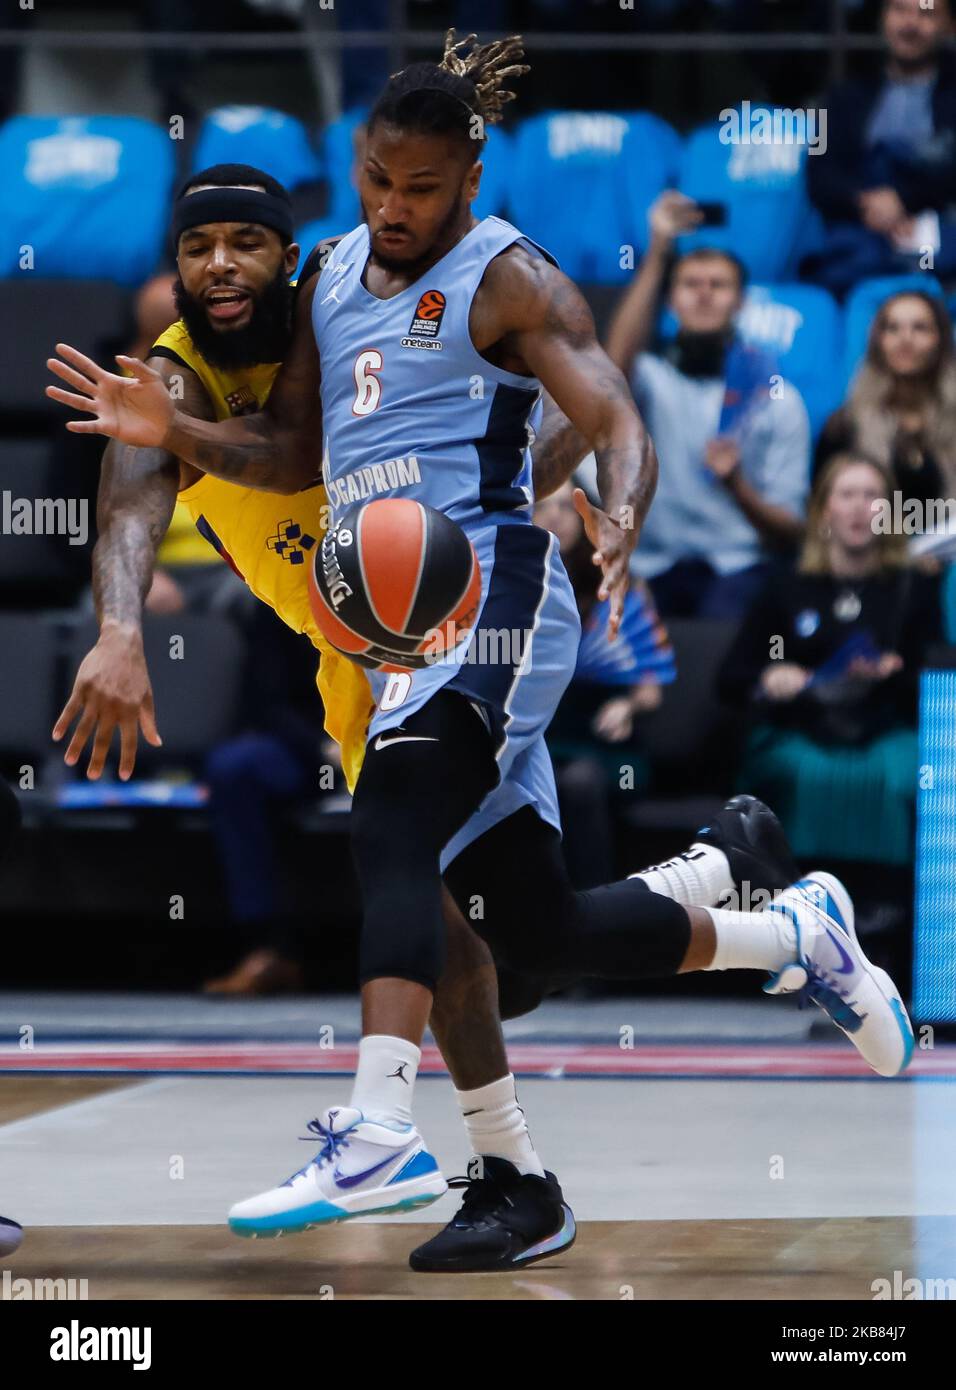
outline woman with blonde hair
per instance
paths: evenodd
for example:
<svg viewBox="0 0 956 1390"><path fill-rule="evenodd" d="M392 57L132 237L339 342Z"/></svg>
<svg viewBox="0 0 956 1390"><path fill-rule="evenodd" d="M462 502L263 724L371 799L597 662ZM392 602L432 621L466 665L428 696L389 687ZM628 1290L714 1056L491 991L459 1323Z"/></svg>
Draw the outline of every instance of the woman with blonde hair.
<svg viewBox="0 0 956 1390"><path fill-rule="evenodd" d="M904 865L912 859L913 812L917 777L917 677L928 646L940 636L938 580L907 565L905 537L886 530L884 505L894 482L885 468L855 452L832 457L817 480L811 499L805 540L796 570L770 580L749 613L721 671L719 687L724 699L749 708L754 723L739 780L777 809L798 858L827 854L832 858Z"/></svg>
<svg viewBox="0 0 956 1390"><path fill-rule="evenodd" d="M816 471L836 453L849 449L860 452L889 471L891 489L918 500L956 495L956 355L953 342L953 324L942 298L922 291L907 291L890 296L879 308L870 331L866 355L854 379L846 402L827 420L818 443L815 462Z"/></svg>

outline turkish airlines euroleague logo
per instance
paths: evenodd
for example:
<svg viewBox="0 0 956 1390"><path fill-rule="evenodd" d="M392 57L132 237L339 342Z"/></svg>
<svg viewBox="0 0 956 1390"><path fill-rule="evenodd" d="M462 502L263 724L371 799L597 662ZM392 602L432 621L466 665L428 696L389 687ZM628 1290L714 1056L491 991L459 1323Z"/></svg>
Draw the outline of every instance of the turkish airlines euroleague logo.
<svg viewBox="0 0 956 1390"><path fill-rule="evenodd" d="M410 336L429 339L437 339L441 323L446 307L446 296L439 290L430 290L423 293L419 300L408 332Z"/></svg>

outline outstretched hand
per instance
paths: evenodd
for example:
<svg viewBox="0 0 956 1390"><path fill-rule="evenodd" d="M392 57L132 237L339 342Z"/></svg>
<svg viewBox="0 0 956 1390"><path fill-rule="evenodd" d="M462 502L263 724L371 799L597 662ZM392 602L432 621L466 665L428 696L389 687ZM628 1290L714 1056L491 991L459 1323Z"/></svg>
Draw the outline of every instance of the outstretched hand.
<svg viewBox="0 0 956 1390"><path fill-rule="evenodd" d="M119 728L121 743L119 775L125 782L134 770L139 730L151 746L158 747L163 743L156 726L153 694L140 638L106 627L79 667L71 695L52 731L54 742L62 740L73 721L79 717L63 760L69 767L76 764L92 735L93 744L87 775L92 780L98 779L103 771L115 729Z"/></svg>
<svg viewBox="0 0 956 1390"><path fill-rule="evenodd" d="M65 428L76 433L100 433L137 447L162 447L172 422L175 408L161 375L136 358L118 355L115 360L132 375L124 376L106 371L90 358L69 345L60 343L55 346L60 358L51 358L46 362L50 371L74 388L72 392L53 385L46 387L47 396L77 410L93 416L93 420L68 420Z"/></svg>
<svg viewBox="0 0 956 1390"><path fill-rule="evenodd" d="M599 601L610 599L611 608L608 625L608 638L613 641L617 637L622 617L625 598L630 586L629 560L638 535L636 528L626 529L618 524L605 512L591 503L582 488L575 488L573 494L574 505L583 522L586 534L594 548L593 563L602 567L603 577L598 593Z"/></svg>

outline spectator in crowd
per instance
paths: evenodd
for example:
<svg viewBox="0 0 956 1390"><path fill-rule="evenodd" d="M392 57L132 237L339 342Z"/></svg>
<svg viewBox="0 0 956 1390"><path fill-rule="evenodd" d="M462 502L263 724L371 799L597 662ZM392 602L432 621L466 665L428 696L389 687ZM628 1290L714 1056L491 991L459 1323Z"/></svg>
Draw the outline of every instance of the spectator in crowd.
<svg viewBox="0 0 956 1390"><path fill-rule="evenodd" d="M911 859L918 756L916 731L918 672L927 647L939 636L938 580L907 565L906 538L875 523L880 501L888 496L893 481L882 467L854 453L833 456L816 482L810 504L806 539L796 571L767 584L753 605L723 665L718 682L719 694L737 708L748 706L753 722L739 784L769 802L781 818L797 857L854 860L905 866Z"/></svg>
<svg viewBox="0 0 956 1390"><path fill-rule="evenodd" d="M672 190L661 195L650 210L650 244L636 278L618 307L609 331L608 352L627 376L661 460L658 487L634 560L637 573L649 581L662 616L739 617L761 584L774 552L794 546L802 533L810 460L810 429L806 410L797 389L777 378L773 363L762 353L743 344L735 333L735 318L742 304L745 270L730 252L702 248L678 257L671 272L669 306L678 324L677 338L658 353L643 350L651 341L677 235L699 225L702 215L695 202Z"/></svg>
<svg viewBox="0 0 956 1390"><path fill-rule="evenodd" d="M626 597L621 627L614 643L606 637L610 603L597 601L601 572L593 563L593 546L587 539L570 482L535 507L535 522L555 533L575 592L582 623L582 633L575 673L548 731L548 742L555 764L569 874L575 887L583 890L612 880L615 876L612 811L624 767L634 770L627 786L628 793L646 782L647 767L638 729L641 716L659 707L662 685L675 679L674 656L646 587L636 579Z"/></svg>
<svg viewBox="0 0 956 1390"><path fill-rule="evenodd" d="M882 30L886 53L882 71L876 76L850 80L827 94L822 103L827 115L827 149L807 161L810 196L827 223L824 247L805 262L804 273L840 296L863 278L928 267L944 277L956 275L956 64L944 47L953 33L952 1L886 0L882 13Z"/></svg>
<svg viewBox="0 0 956 1390"><path fill-rule="evenodd" d="M174 290L176 277L173 271L153 276L137 292L135 305L136 335L128 353L146 360L154 343L165 330L179 318L179 312L176 306Z"/></svg>
<svg viewBox="0 0 956 1390"><path fill-rule="evenodd" d="M922 292L906 292L889 297L880 307L871 326L866 356L852 384L847 401L828 419L818 442L815 465L817 471L835 454L853 450L879 463L890 476L893 490L900 492L903 502L956 496L956 361L952 323L942 298Z"/></svg>
<svg viewBox="0 0 956 1390"><path fill-rule="evenodd" d="M322 710L315 683L316 657L309 641L286 628L270 609L258 603L250 617L247 673L243 685L242 731L209 751L205 767L210 813L240 959L227 974L206 984L206 993L229 995L270 994L298 989L302 986L301 944L281 886L279 811L305 804L344 781L337 766L335 745L324 736Z"/></svg>

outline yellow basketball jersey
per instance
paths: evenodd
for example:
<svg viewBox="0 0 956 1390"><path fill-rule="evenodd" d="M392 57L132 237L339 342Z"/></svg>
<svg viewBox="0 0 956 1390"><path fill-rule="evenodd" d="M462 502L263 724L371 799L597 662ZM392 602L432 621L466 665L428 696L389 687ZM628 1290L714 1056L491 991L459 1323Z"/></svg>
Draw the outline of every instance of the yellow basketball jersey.
<svg viewBox="0 0 956 1390"><path fill-rule="evenodd" d="M169 526L157 552L157 563L161 566L182 566L201 567L220 566L223 562L196 529L193 517L186 504L177 501Z"/></svg>
<svg viewBox="0 0 956 1390"><path fill-rule="evenodd" d="M189 510L198 530L260 599L267 603L290 628L308 636L321 655L316 682L325 707L325 728L341 747L343 768L350 791L354 787L363 760L367 727L374 705L365 671L330 647L314 622L308 595L308 570L328 516L327 493L320 483L291 497L242 487L207 474L177 495ZM181 320L160 335L153 352L177 360L196 373L207 390L219 420L261 409L267 398L281 364L267 364L228 372L213 367L200 356Z"/></svg>

